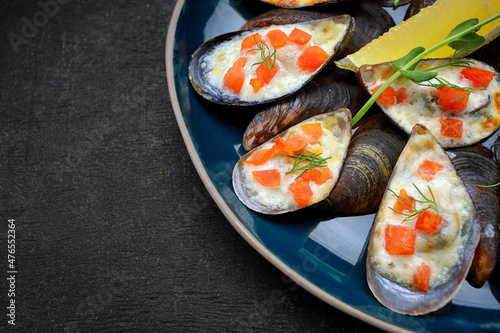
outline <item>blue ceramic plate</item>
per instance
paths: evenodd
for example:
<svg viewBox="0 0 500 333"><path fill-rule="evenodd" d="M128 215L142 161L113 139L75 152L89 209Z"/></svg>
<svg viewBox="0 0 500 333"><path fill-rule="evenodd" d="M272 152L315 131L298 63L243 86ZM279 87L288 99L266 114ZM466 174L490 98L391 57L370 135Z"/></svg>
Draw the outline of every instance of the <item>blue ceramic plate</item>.
<svg viewBox="0 0 500 333"><path fill-rule="evenodd" d="M500 331L500 290L498 284L488 283L480 289L476 289L465 283L451 305L439 314L419 317L413 317L397 314L380 305L372 295L367 285L365 265L367 241L374 215L343 218L324 219L301 211L280 216L266 216L249 211L237 198L232 188L231 179L233 167L244 152L241 143L243 132L257 110L246 107L225 107L207 102L197 95L189 83L187 69L190 56L204 41L217 35L239 29L245 21L272 8L256 0L179 0L175 7L169 28L166 47L166 62L168 85L171 101L180 129L194 165L212 197L232 225L249 244L291 279L322 300L347 313L382 329L393 331L439 332L444 331L460 332L482 330Z"/></svg>

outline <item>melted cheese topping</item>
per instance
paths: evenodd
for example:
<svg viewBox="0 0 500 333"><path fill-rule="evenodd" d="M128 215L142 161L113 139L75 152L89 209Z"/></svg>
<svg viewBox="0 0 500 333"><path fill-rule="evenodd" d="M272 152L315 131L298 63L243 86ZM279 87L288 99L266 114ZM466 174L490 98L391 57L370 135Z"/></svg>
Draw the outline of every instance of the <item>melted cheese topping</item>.
<svg viewBox="0 0 500 333"><path fill-rule="evenodd" d="M449 159L442 149L431 145L427 139L420 136L405 148L395 168L388 188L399 194L401 189L405 189L409 196L419 200L424 199L413 184L427 197L431 198L427 185L430 187L437 203L439 213L443 218L440 228L434 233L423 232L418 230L415 245L415 251L413 255L390 255L385 248L385 230L388 224L411 227L415 227L416 218L404 221L405 216L396 213L388 207L394 207L397 201L397 197L387 191L382 201L377 215L372 238L372 250L371 263L380 275L405 287L410 288L416 267L424 262L431 267L430 288L446 283L452 274L452 270L462 263L462 253L468 236L461 233L465 226L473 220L474 209L472 201ZM425 180L418 174L418 167L426 160L436 162L443 166L429 182ZM417 209L421 209L427 205L417 203Z"/></svg>
<svg viewBox="0 0 500 333"><path fill-rule="evenodd" d="M486 90L476 90L469 95L469 101L465 110L458 112L444 111L440 106L436 94L436 88L418 85L403 77L399 78L390 85L395 89L406 88L408 96L408 102L393 105L379 104L385 113L399 126L409 134L416 123L424 124L444 148L470 145L476 143L495 132L500 125L500 77L493 68L478 61L472 60L471 67L487 70L496 73ZM382 85L396 70L390 65L383 64L379 65L366 66L363 70L362 79L368 89ZM463 133L461 138L452 138L442 135L440 118L449 117L463 121ZM460 76L461 67L445 67L433 71L438 72L438 76L452 83L462 87L470 87L471 83L466 79ZM422 60L416 69L420 70L433 66L444 64L448 60Z"/></svg>
<svg viewBox="0 0 500 333"><path fill-rule="evenodd" d="M253 200L264 206L278 210L286 210L295 209L299 207L288 188L291 183L295 181L300 172L296 172L289 174L285 174L292 169L295 160L278 152L268 162L259 166L243 164L242 176L246 189L252 196ZM313 198L308 205L321 201L328 195L338 179L349 140L345 142L340 142L332 132L332 128L322 125L323 134L317 142L305 144L304 151L309 151L316 154L321 153L321 158L331 157L327 161L327 166L332 173L333 177L321 185L317 185L312 181L308 182L313 194ZM269 169L278 169L281 176L281 182L279 186L271 188L263 186L252 177L252 171L263 170ZM295 126L282 137L285 141L298 131L301 127ZM258 147L261 149L270 149L274 144L274 139ZM318 122L313 120L300 123L300 125Z"/></svg>
<svg viewBox="0 0 500 333"><path fill-rule="evenodd" d="M245 79L240 94L241 101L255 101L272 99L285 95L298 89L310 78L312 73L301 71L296 64L296 60L306 47L317 45L330 55L334 52L335 47L343 38L347 30L348 26L344 24L337 24L334 20L326 19L306 24L272 26L249 32L245 34L221 44L210 53L206 55L201 66L209 68L208 82L219 90L227 94L232 94L224 86L224 77L227 71L237 59L243 56L248 58L245 68ZM250 83L251 79L255 77L255 71L258 66L251 65L262 62L262 57L260 52L251 53L241 52L241 43L243 39L257 32L263 36L270 30L279 29L288 35L296 27L312 35L311 39L304 47L290 42L277 50L276 59L279 69L271 81L255 93ZM265 38L266 44L271 45Z"/></svg>

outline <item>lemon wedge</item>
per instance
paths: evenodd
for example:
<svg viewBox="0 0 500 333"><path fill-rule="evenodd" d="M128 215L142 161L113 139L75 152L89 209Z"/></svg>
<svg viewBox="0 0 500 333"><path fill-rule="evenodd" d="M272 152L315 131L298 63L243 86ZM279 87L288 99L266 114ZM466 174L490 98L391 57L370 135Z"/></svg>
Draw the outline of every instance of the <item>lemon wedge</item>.
<svg viewBox="0 0 500 333"><path fill-rule="evenodd" d="M453 28L464 21L475 17L481 22L500 12L500 0L437 0L434 4L423 9L417 14L396 26L378 38L369 43L356 52L334 62L339 68L355 71L363 64L376 64L395 60L404 56L415 47L420 46L428 48L444 40ZM485 38L485 44L500 35L500 20L495 20L482 27L477 33ZM427 55L427 58L450 58L455 51L447 45ZM461 57L470 54L473 50L466 53L460 53Z"/></svg>

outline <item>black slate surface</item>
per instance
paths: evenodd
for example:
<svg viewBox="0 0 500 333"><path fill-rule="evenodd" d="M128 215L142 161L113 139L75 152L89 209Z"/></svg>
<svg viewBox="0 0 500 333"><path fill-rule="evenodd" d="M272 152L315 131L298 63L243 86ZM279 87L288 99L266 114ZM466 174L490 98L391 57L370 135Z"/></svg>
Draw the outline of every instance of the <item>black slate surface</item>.
<svg viewBox="0 0 500 333"><path fill-rule="evenodd" d="M0 5L0 162L0 208L1 286L2 330L25 332L107 332L122 331L145 332L361 332L376 329L327 305L293 283L249 246L230 225L208 195L189 158L170 105L165 74L165 37L175 1L42 0L38 1L3 1ZM15 247L9 268L8 251L13 238ZM8 308L13 300L15 305L14 321Z"/></svg>

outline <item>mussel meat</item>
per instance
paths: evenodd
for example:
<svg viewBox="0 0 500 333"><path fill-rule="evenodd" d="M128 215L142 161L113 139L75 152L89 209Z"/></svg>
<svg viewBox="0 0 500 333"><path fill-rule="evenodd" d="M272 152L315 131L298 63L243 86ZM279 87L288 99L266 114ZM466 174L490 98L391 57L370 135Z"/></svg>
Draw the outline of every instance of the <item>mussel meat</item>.
<svg viewBox="0 0 500 333"><path fill-rule="evenodd" d="M296 125L243 156L236 164L233 171L233 188L241 202L254 211L267 214L281 214L310 206L324 199L334 186L338 179L352 134L350 112L346 109L341 109L315 116Z"/></svg>
<svg viewBox="0 0 500 333"><path fill-rule="evenodd" d="M490 186L500 182L500 170L492 159L492 151L482 145L473 145L473 146L451 149L447 152L459 175L463 181L476 207L478 220L481 226L481 234L479 243L476 249L475 254L467 280L475 287L481 287L490 277L497 263L497 255L499 250L500 232L499 228L500 224L500 205L499 198L500 190L498 186Z"/></svg>
<svg viewBox="0 0 500 333"><path fill-rule="evenodd" d="M469 270L479 238L480 227L477 221L475 208L466 188L445 151L430 132L422 125L416 124L407 143L397 162L380 205L372 229L368 247L366 268L369 288L380 303L395 312L411 315L423 315L440 309L450 302L462 284Z"/></svg>
<svg viewBox="0 0 500 333"><path fill-rule="evenodd" d="M324 68L330 59L338 53L352 36L353 18L347 15L340 15L330 18L285 25L233 32L218 36L202 44L192 55L189 65L189 78L192 85L199 94L211 102L227 105L256 105L280 99L293 93L302 87Z"/></svg>
<svg viewBox="0 0 500 333"><path fill-rule="evenodd" d="M462 87L484 88L484 90L475 90L471 93L464 90L452 88L448 86L439 88L426 83L417 84L402 76L396 79L382 94L376 102L386 114L399 126L409 134L415 124L420 123L426 126L444 148L449 148L472 145L489 136L500 127L500 75L490 66L479 61L470 59L461 59L469 62L470 68L464 68L455 66L435 67L449 63L451 59L426 59L419 62L416 70L422 70L433 68L433 72L437 72L439 78ZM367 91L372 94L398 70L390 62L375 65L364 65L359 68L356 75Z"/></svg>

